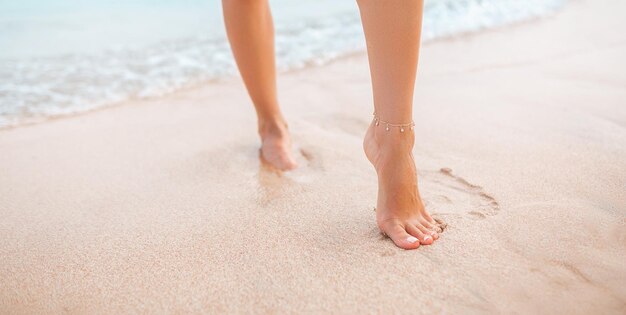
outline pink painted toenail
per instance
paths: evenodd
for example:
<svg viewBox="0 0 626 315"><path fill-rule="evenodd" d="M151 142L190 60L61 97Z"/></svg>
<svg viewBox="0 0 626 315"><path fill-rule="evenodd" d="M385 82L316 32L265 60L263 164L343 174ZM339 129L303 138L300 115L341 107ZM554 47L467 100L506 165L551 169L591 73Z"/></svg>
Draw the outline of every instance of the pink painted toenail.
<svg viewBox="0 0 626 315"><path fill-rule="evenodd" d="M427 241L431 239L431 236L425 236L424 239L424 241Z"/></svg>
<svg viewBox="0 0 626 315"><path fill-rule="evenodd" d="M406 241L410 243L416 243L414 242L418 241L418 239L412 236L410 236L406 238Z"/></svg>

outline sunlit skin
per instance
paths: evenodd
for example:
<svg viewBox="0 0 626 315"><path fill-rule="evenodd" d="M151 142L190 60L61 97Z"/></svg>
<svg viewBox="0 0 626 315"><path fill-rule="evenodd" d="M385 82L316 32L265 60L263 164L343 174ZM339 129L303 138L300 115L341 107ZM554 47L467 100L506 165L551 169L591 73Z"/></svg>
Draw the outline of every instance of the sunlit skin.
<svg viewBox="0 0 626 315"><path fill-rule="evenodd" d="M410 123L412 119L412 106L419 51L423 4L422 0L357 0L366 38L376 114L380 119L396 124ZM291 142L286 124L277 101L273 24L268 0L223 0L224 17L228 36L239 70L257 112L262 156L268 163L281 170L289 170L297 167L291 151ZM363 145L367 157L376 170L378 179L378 192L376 216L379 229L400 248L414 249L422 245L429 245L439 238L437 224L424 208L418 189L416 169L412 153L414 138L413 130L407 127L403 133L399 128L391 128L388 132L384 125L376 125L373 121L366 133Z"/></svg>
<svg viewBox="0 0 626 315"><path fill-rule="evenodd" d="M261 138L261 155L264 160L278 169L283 170L290 170L297 166L295 159L291 151L291 142L286 122L278 104L277 95L274 47L274 35L273 22L269 5L267 0L223 0L223 12L228 38L239 70L257 113L259 134Z"/></svg>

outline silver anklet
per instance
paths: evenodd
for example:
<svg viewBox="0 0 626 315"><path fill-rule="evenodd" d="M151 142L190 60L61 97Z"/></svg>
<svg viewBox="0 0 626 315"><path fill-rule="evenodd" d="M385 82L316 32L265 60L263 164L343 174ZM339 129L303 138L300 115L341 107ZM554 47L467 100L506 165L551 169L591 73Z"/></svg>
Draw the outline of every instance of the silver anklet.
<svg viewBox="0 0 626 315"><path fill-rule="evenodd" d="M373 113L375 125L378 126L382 123L382 124L386 126L385 129L386 131L390 131L392 127L393 128L399 128L400 132L404 132L406 127L407 128L411 129L409 130L414 130L415 123L412 120L410 123L400 124L393 124L389 122L379 119L381 118L376 115L376 112Z"/></svg>

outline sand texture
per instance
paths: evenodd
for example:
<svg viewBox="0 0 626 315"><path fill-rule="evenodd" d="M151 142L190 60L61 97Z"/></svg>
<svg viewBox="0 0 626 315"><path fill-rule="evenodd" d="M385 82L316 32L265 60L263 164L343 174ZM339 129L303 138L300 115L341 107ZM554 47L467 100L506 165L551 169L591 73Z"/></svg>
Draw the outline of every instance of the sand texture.
<svg viewBox="0 0 626 315"><path fill-rule="evenodd" d="M260 164L254 113L240 79L234 78L157 99L136 101L82 115L0 131L0 313L16 314L217 313L373 313L440 314L498 313L557 314L626 314L626 18L626 0L574 1L553 17L468 36L428 43L423 47L415 101L416 158L422 192L429 210L449 225L435 245L408 252L397 248L378 232L375 222L376 177L360 146L373 109L366 55L361 54L324 66L283 74L279 80L280 95L297 147L301 169L280 176Z"/></svg>

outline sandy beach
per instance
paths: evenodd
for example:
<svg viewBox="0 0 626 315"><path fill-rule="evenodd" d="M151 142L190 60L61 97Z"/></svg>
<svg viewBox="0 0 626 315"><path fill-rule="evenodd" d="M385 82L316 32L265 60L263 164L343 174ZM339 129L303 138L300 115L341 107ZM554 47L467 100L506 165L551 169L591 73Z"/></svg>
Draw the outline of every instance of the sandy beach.
<svg viewBox="0 0 626 315"><path fill-rule="evenodd" d="M362 139L373 109L367 58L363 53L322 66L282 74L279 79L280 100L289 121L301 168L281 175L260 164L254 112L240 78L231 78L154 99L134 101L79 115L0 131L0 314L230 313L461 314L624 314L626 310L626 32L626 2L618 0L575 0L553 16L489 31L432 42L422 46L415 101L416 163L420 173L420 189L430 212L448 224L437 243L411 251L401 250L380 234L375 224L376 175L362 152Z"/></svg>

